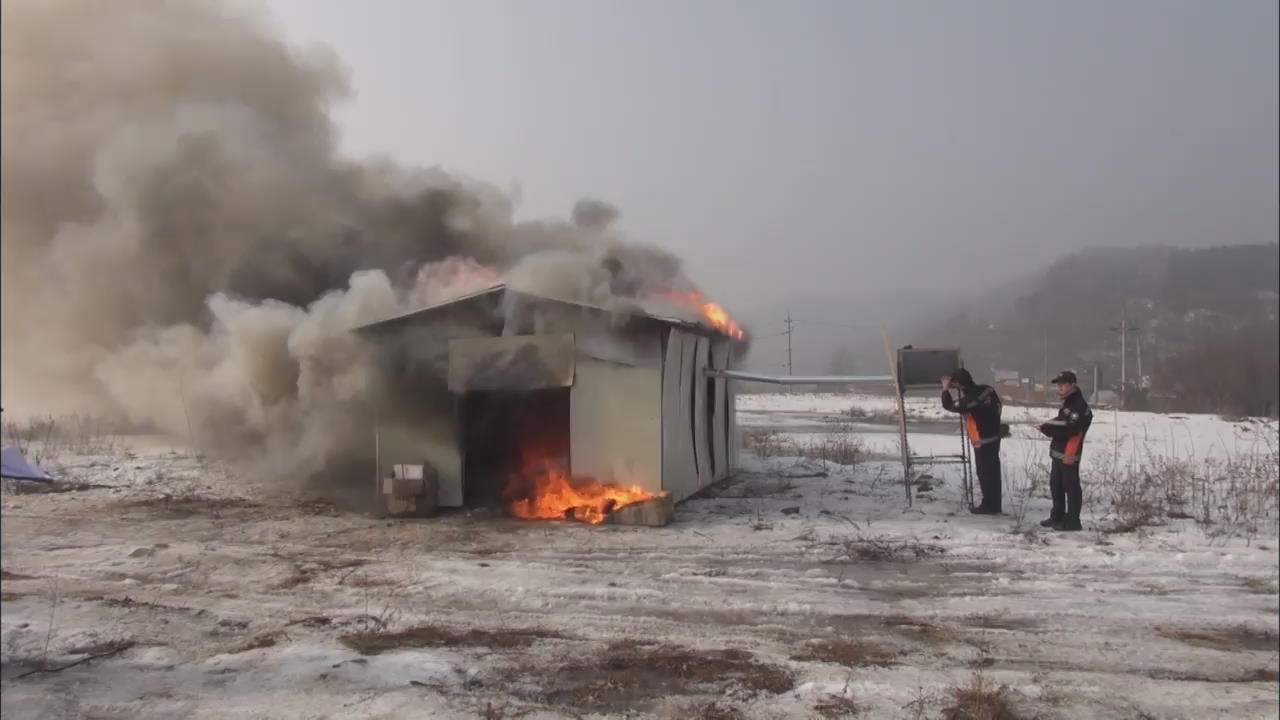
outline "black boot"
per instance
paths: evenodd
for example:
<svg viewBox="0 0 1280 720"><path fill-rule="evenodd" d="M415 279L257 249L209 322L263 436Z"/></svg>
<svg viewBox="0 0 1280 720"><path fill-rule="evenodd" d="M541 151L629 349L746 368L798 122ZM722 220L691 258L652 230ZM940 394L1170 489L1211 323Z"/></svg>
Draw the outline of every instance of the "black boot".
<svg viewBox="0 0 1280 720"><path fill-rule="evenodd" d="M1055 531L1073 532L1082 530L1082 526L1079 520L1063 519L1052 526Z"/></svg>
<svg viewBox="0 0 1280 720"><path fill-rule="evenodd" d="M1003 513L998 509L990 508L982 505L978 505L970 508L970 512L973 514L982 515L998 515Z"/></svg>
<svg viewBox="0 0 1280 720"><path fill-rule="evenodd" d="M1052 528L1061 522L1060 520L1051 517L1047 519L1040 522L1040 526L1047 528Z"/></svg>

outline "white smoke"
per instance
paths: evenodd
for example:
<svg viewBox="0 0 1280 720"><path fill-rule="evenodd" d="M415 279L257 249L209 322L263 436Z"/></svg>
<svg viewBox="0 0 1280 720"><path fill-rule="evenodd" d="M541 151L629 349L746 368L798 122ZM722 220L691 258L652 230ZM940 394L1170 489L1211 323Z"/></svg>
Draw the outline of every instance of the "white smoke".
<svg viewBox="0 0 1280 720"><path fill-rule="evenodd" d="M348 92L345 78L332 54L289 47L244 6L208 0L3 0L0 195L3 208L3 382L5 411L35 413L71 410L108 414L190 439L204 450L254 454L280 476L314 477L349 450L367 418L361 403L374 376L368 349L351 328L505 281L517 289L606 305L612 295L692 288L672 254L622 241L616 233L617 208L597 200L582 200L567 220L513 223L513 201L491 186L439 171L354 162L338 155L329 106Z"/></svg>

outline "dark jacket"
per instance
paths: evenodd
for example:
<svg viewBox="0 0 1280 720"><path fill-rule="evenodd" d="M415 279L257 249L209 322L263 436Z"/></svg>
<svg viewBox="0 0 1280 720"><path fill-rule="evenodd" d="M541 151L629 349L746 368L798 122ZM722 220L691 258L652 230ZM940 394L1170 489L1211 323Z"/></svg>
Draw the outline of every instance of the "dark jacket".
<svg viewBox="0 0 1280 720"><path fill-rule="evenodd" d="M999 440L1002 434L1001 425L1002 403L994 388L986 385L972 385L961 388L961 395L958 401L953 399L950 391L943 391L941 397L943 409L964 415L967 435L975 448Z"/></svg>
<svg viewBox="0 0 1280 720"><path fill-rule="evenodd" d="M1078 387L1063 399L1063 403L1055 419L1040 426L1040 431L1052 439L1050 453L1054 459L1062 460L1064 464L1073 465L1078 463L1082 454L1084 438L1092 422L1092 412Z"/></svg>

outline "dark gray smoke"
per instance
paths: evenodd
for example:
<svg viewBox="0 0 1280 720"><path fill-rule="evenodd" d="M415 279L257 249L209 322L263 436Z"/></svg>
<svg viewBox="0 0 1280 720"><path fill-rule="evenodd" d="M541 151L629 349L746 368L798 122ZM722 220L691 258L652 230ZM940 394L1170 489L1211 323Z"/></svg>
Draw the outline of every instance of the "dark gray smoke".
<svg viewBox="0 0 1280 720"><path fill-rule="evenodd" d="M485 285L501 275L512 286L563 297L604 302L618 286L634 293L691 288L676 258L663 250L623 243L612 229L620 213L606 202L583 200L569 219L513 224L513 202L496 188L438 171L354 162L339 155L329 108L349 91L337 59L325 52L292 49L242 6L208 0L4 0L0 172L3 244L3 382L6 411L85 411L112 414L221 447L254 445L288 474L310 475L363 420L358 401L370 380L365 348L348 331L351 327Z"/></svg>

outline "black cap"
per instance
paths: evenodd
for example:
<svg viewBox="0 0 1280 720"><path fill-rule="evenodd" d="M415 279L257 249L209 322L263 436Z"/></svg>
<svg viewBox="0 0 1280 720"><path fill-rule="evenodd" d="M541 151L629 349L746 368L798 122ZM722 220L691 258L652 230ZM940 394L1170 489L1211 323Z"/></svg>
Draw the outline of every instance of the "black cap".
<svg viewBox="0 0 1280 720"><path fill-rule="evenodd" d="M1054 385L1069 384L1073 385L1078 383L1077 377L1075 373L1069 370L1063 370L1049 382Z"/></svg>
<svg viewBox="0 0 1280 720"><path fill-rule="evenodd" d="M965 368L958 368L951 373L950 378L951 382L961 386L970 386L974 384L974 381L970 373Z"/></svg>

